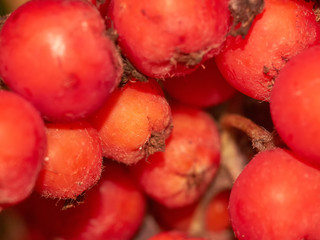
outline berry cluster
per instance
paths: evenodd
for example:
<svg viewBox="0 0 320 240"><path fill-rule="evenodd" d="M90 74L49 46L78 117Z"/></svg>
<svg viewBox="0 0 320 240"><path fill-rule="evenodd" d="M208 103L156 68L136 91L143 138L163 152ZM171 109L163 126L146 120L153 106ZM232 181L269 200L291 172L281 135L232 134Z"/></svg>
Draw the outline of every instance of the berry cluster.
<svg viewBox="0 0 320 240"><path fill-rule="evenodd" d="M93 239L142 240L280 240L320 240L320 114L316 110L320 105L320 28L318 2L302 0L175 0L29 0L0 19L0 227L6 228L0 238L17 240L36 239L58 239L89 240ZM21 229L14 236L10 229Z"/></svg>

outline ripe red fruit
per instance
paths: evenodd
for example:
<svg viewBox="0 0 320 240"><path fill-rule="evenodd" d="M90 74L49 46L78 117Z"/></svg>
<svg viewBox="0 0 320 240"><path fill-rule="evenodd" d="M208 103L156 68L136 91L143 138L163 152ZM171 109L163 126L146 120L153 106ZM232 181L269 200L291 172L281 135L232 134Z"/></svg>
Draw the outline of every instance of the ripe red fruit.
<svg viewBox="0 0 320 240"><path fill-rule="evenodd" d="M164 152L159 152L149 156L148 161L141 161L136 165L132 166L134 175L146 193L158 202L168 207L182 207L194 203L202 195L213 178L220 162L220 142L218 130L214 121L208 114L201 110L184 106L172 106L173 126L173 130L171 135L166 142L166 148Z"/></svg>
<svg viewBox="0 0 320 240"><path fill-rule="evenodd" d="M204 203L202 200L193 204L182 207L174 208L169 208L157 203L152 201L150 205L151 207L151 211L155 219L163 229L168 230L177 230L185 232L192 232L194 225L201 226L202 230L208 233L216 233L231 228L230 219L228 209L230 190L226 189L219 192L210 199L209 201Z"/></svg>
<svg viewBox="0 0 320 240"><path fill-rule="evenodd" d="M319 93L320 85L319 79L320 77L319 60L320 46L315 46L292 58L281 71L273 89L271 96L270 106L272 118L276 129L283 140L291 149L303 157L307 161L320 167L320 142L317 140L320 135L320 113L318 110L320 107L320 97Z"/></svg>
<svg viewBox="0 0 320 240"><path fill-rule="evenodd" d="M34 195L25 202L20 208L28 227L38 230L45 235L47 239L89 240L105 240L109 239L122 240L131 240L141 225L144 217L146 204L144 196L138 187L130 177L127 169L120 165L107 162L101 179L98 184L85 193L84 202L64 210L61 209L61 201L57 203L55 200L38 197L40 196Z"/></svg>
<svg viewBox="0 0 320 240"><path fill-rule="evenodd" d="M305 164L290 151L283 150L278 148L273 150L259 153L252 159L234 183L231 193L229 206L230 216L233 228L238 239L253 240L259 240L263 239L274 240L313 239L319 239L320 233L320 170Z"/></svg>
<svg viewBox="0 0 320 240"><path fill-rule="evenodd" d="M235 89L230 86L223 77L217 67L214 59L210 59L202 65L204 66L199 68L192 73L188 75L179 77L169 78L164 81L164 88L172 98L182 103L197 107L208 107L216 105L222 103L228 99L236 92Z"/></svg>
<svg viewBox="0 0 320 240"><path fill-rule="evenodd" d="M196 212L199 202L199 201L196 202L190 205L184 206L185 207L170 208L165 206L154 201L151 201L149 205L153 216L162 229L169 230L176 230L184 232L189 232L191 228Z"/></svg>
<svg viewBox="0 0 320 240"><path fill-rule="evenodd" d="M73 120L85 117L98 109L107 98L110 92L117 86L121 72L120 60L113 42L106 36L104 21L93 5L84 0L33 0L23 5L13 12L4 24L0 36L0 74L5 83L12 89L33 103L46 119L57 121Z"/></svg>
<svg viewBox="0 0 320 240"><path fill-rule="evenodd" d="M167 232L161 232L155 235L148 239L149 240L184 240L186 238L186 234L181 232L175 231L171 231Z"/></svg>
<svg viewBox="0 0 320 240"><path fill-rule="evenodd" d="M196 238L190 237L186 234L182 232L176 231L169 231L165 232L161 232L155 235L148 239L149 240L205 240L205 238Z"/></svg>
<svg viewBox="0 0 320 240"><path fill-rule="evenodd" d="M68 215L66 219L68 224L64 228L67 237L76 240L89 240L94 239L99 240L112 239L131 240L141 225L145 214L146 205L145 198L140 189L130 177L130 175L126 168L118 164L106 163L102 178L99 182L97 186L87 193L84 204L79 205L78 209L70 209L70 212L66 213Z"/></svg>
<svg viewBox="0 0 320 240"><path fill-rule="evenodd" d="M228 210L230 191L229 189L225 189L225 190L218 192L210 201L205 211L205 228L209 231L214 231L212 232L225 230L231 227L230 219Z"/></svg>
<svg viewBox="0 0 320 240"><path fill-rule="evenodd" d="M39 114L30 103L14 93L8 91L0 90L0 108L1 110L0 125L0 208L20 202L30 195L33 190L35 183L44 160L46 148L46 137L44 124Z"/></svg>
<svg viewBox="0 0 320 240"><path fill-rule="evenodd" d="M136 163L141 160L158 151L163 151L165 146L165 139L171 134L171 110L169 105L163 94L162 90L155 80L150 78L148 82L141 82L131 79L125 86L114 91L101 109L91 117L91 122L95 128L99 131L100 138L102 139L103 153L105 157L130 165Z"/></svg>
<svg viewBox="0 0 320 240"><path fill-rule="evenodd" d="M146 75L152 77L161 78L184 74L192 71L202 62L217 53L225 39L228 30L229 22L228 0L207 0L203 1L191 0L178 0L174 1L152 0L154 1L144 0L137 1L131 0L110 0L109 15L112 21L111 26L114 27L119 37L118 41L123 53L133 64L137 69Z"/></svg>
<svg viewBox="0 0 320 240"><path fill-rule="evenodd" d="M100 179L102 168L102 152L100 139L97 131L88 123L84 121L79 122L65 123L52 123L46 125L46 130L48 142L48 149L44 164L36 183L36 191L46 197L68 199L66 198L76 199L76 197L93 186Z"/></svg>
<svg viewBox="0 0 320 240"><path fill-rule="evenodd" d="M226 48L216 58L218 66L222 74L229 83L241 92L253 98L260 100L269 101L271 90L280 70L291 58L305 49L320 42L320 25L316 22L316 17L310 5L304 1L288 0L265 0L265 7L263 12L257 16L253 23L249 32L244 39L240 37L228 37L226 44Z"/></svg>

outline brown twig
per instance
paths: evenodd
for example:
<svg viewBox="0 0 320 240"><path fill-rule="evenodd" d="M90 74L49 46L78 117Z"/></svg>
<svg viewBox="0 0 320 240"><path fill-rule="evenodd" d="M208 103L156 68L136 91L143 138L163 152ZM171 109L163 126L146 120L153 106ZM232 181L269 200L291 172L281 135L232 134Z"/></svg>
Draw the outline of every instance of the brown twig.
<svg viewBox="0 0 320 240"><path fill-rule="evenodd" d="M236 114L227 114L221 118L221 126L223 127L230 128L234 128L239 130L243 132L251 139L253 148L257 149L259 151L263 151L272 149L276 148L276 145L274 135L265 129L263 127L259 126L249 119L243 116Z"/></svg>
<svg viewBox="0 0 320 240"><path fill-rule="evenodd" d="M264 0L230 0L229 3L229 8L233 18L233 23L229 32L230 35L235 36L241 35L243 39L244 38L248 32L256 16L262 12L264 8Z"/></svg>
<svg viewBox="0 0 320 240"><path fill-rule="evenodd" d="M138 71L131 63L127 58L124 57L122 58L123 62L123 70L124 70L121 81L120 86L124 86L132 77L139 81L146 82L148 81L148 78L143 74Z"/></svg>

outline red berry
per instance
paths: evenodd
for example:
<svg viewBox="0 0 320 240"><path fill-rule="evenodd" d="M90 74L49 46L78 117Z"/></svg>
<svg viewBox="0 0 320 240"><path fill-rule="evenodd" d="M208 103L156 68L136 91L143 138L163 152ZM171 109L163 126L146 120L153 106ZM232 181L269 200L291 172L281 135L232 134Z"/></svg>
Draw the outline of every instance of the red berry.
<svg viewBox="0 0 320 240"><path fill-rule="evenodd" d="M158 151L163 151L165 146L165 139L171 134L171 110L169 105L163 94L162 90L155 80L151 79L147 82L140 82L133 79L124 86L114 91L101 109L91 117L92 124L97 129L102 140L104 156L128 165L136 163L141 160Z"/></svg>
<svg viewBox="0 0 320 240"><path fill-rule="evenodd" d="M1 111L0 124L0 203L0 209L5 206L15 204L23 200L30 195L33 190L35 183L44 160L47 143L44 124L39 114L30 103L14 93L8 91L0 90L0 107Z"/></svg>
<svg viewBox="0 0 320 240"><path fill-rule="evenodd" d="M173 130L171 135L166 142L166 148L164 152L159 152L149 156L148 161L141 161L136 165L132 167L134 175L146 193L158 202L168 207L182 207L194 203L204 193L215 174L220 162L220 140L217 127L214 121L208 114L201 110L184 106L172 106L173 124Z"/></svg>
<svg viewBox="0 0 320 240"><path fill-rule="evenodd" d="M275 82L279 72L286 63L294 56L305 49L320 42L320 25L317 23L316 18L311 6L303 1L287 0L265 0L265 7L263 12L256 17L250 30L244 39L239 36L234 38L230 36L227 40L226 47L216 58L219 69L227 81L239 91L253 98L260 100L268 101L270 97L270 93Z"/></svg>
<svg viewBox="0 0 320 240"><path fill-rule="evenodd" d="M47 124L46 130L48 142L48 149L43 168L41 171L36 184L36 191L46 197L55 198L74 199L79 195L93 186L100 179L102 168L102 152L100 140L98 133L94 128L85 121L80 122Z"/></svg>
<svg viewBox="0 0 320 240"><path fill-rule="evenodd" d="M149 240L207 240L204 238L200 238L202 237L196 238L194 238L189 236L185 233L178 231L169 231L165 232L161 232L155 235L148 239Z"/></svg>
<svg viewBox="0 0 320 240"><path fill-rule="evenodd" d="M319 203L320 199L320 170L305 164L291 152L279 149L258 153L249 163L237 179L233 186L230 197L229 209L231 221L236 235L239 240L259 240L263 239L274 240L313 239L318 239L320 235L320 207Z"/></svg>
<svg viewBox="0 0 320 240"><path fill-rule="evenodd" d="M201 62L217 53L225 39L228 30L229 22L228 0L207 0L203 1L193 0L178 0L174 1L162 0L142 0L138 1L132 0L110 0L109 16L116 31L119 36L118 40L121 48L125 56L133 63L136 68L147 76L159 78L168 77L184 74L190 72L196 68Z"/></svg>
<svg viewBox="0 0 320 240"><path fill-rule="evenodd" d="M115 46L106 35L104 21L92 4L84 0L33 0L23 5L12 13L3 26L0 36L0 74L5 83L12 89L33 103L36 107L47 119L60 121L73 120L85 117L98 109L118 83L121 72L121 68Z"/></svg>
<svg viewBox="0 0 320 240"><path fill-rule="evenodd" d="M79 205L78 207L66 212L66 224L63 228L63 234L67 239L82 240L89 240L94 239L98 240L111 239L131 240L141 225L145 212L145 198L136 184L130 179L128 171L120 165L116 164L106 164L104 174L98 185L87 193L84 204Z"/></svg>
<svg viewBox="0 0 320 240"><path fill-rule="evenodd" d="M170 230L177 230L185 232L192 232L195 225L200 226L208 233L213 233L221 232L231 227L230 219L228 209L230 190L226 189L219 192L206 202L202 199L198 201L193 204L182 207L170 208L156 202L151 201L151 211L155 219L163 229Z"/></svg>
<svg viewBox="0 0 320 240"><path fill-rule="evenodd" d="M210 201L205 211L205 221L206 229L209 231L214 231L212 232L221 231L227 229L231 226L229 214L228 210L229 200L230 191L231 190L227 189L217 193Z"/></svg>
<svg viewBox="0 0 320 240"><path fill-rule="evenodd" d="M199 203L199 201L197 201L193 204L182 207L177 207L173 208L167 207L154 201L151 201L149 205L153 216L162 229L169 230L177 230L181 231L186 232L190 231Z"/></svg>
<svg viewBox="0 0 320 240"><path fill-rule="evenodd" d="M109 162L105 166L105 170L101 179L98 184L86 192L83 203L76 204L72 207L67 209L61 210L63 201L58 202L52 199L40 198L36 195L32 195L20 208L29 229L36 229L46 236L46 239L90 240L103 240L112 239L131 240L141 225L144 217L146 204L144 196L138 187L131 178L127 170L120 165Z"/></svg>
<svg viewBox="0 0 320 240"><path fill-rule="evenodd" d="M214 106L223 102L230 98L236 92L234 88L231 87L223 77L217 67L214 59L210 59L202 65L204 66L199 68L189 75L165 79L164 84L165 89L172 98L182 103L197 107L207 107Z"/></svg>
<svg viewBox="0 0 320 240"><path fill-rule="evenodd" d="M306 50L302 53L296 56L290 60L280 73L273 90L271 96L270 106L272 118L276 129L283 140L291 149L300 155L308 162L320 166L320 143L318 139L320 135L320 112L317 110L320 109L320 97L319 93L320 85L320 71L319 67L320 61L319 57L320 51L320 47L316 46Z"/></svg>

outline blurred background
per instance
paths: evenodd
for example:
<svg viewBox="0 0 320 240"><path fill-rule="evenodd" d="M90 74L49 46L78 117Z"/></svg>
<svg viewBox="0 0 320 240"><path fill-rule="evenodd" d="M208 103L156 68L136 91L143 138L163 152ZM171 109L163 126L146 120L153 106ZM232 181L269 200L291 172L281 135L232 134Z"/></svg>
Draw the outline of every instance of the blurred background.
<svg viewBox="0 0 320 240"><path fill-rule="evenodd" d="M25 2L29 1L27 0L0 0L0 15L4 15L11 12L11 11L15 9L19 6Z"/></svg>

